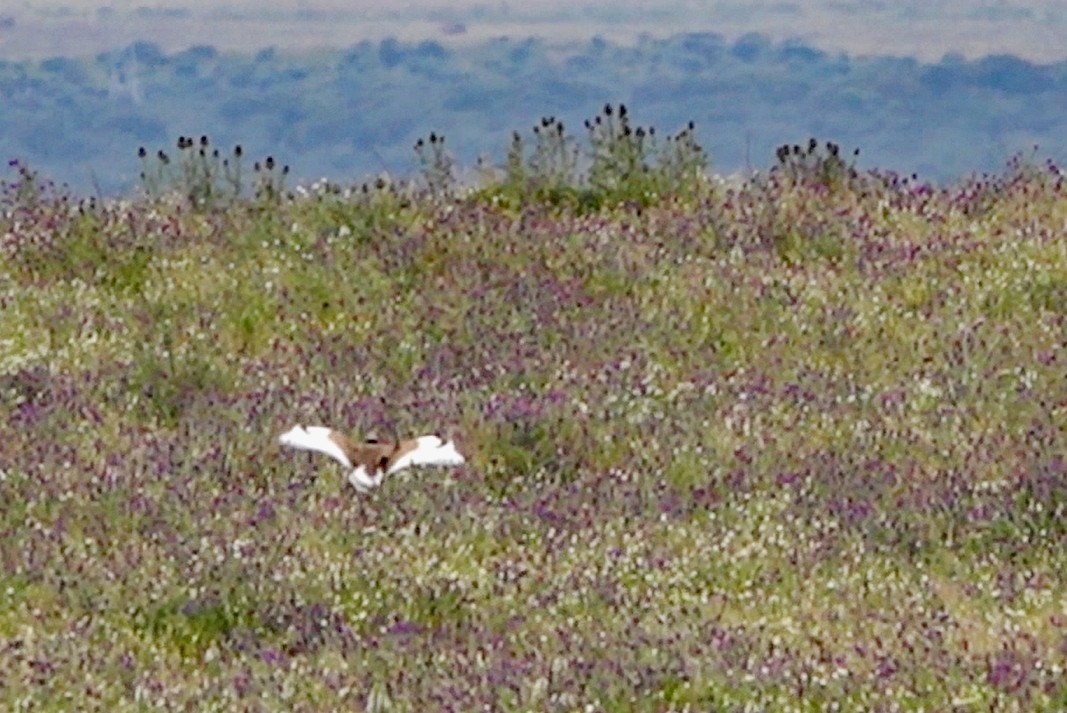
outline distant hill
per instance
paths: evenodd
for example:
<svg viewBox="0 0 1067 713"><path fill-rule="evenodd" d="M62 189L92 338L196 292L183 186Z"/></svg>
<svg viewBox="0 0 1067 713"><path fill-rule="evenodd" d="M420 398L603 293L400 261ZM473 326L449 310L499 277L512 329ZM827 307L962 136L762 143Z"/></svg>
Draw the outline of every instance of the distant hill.
<svg viewBox="0 0 1067 713"><path fill-rule="evenodd" d="M1031 61L1052 62L1067 59L1067 7L1062 0L896 0L887 3L864 0L720 0L716 2L621 0L606 3L595 0L358 0L31 0L9 0L0 7L0 60L44 59L56 52L58 37L66 56L90 56L138 40L157 42L168 53L207 43L223 51L254 52L269 46L284 51L342 49L367 39L375 43L391 36L408 43L434 39L454 47L469 46L500 37L540 37L555 42L580 42L596 36L624 44L633 44L643 37L662 38L685 32L717 32L732 42L748 32L762 32L775 41L799 39L824 51L859 56L895 55L931 62L955 51L970 59L993 54L1013 54Z"/></svg>
<svg viewBox="0 0 1067 713"><path fill-rule="evenodd" d="M37 169L80 190L126 191L137 184L137 147L169 148L180 134L207 134L222 145L242 144L250 156L273 155L292 166L296 179L357 179L380 170L402 175L417 171L413 143L433 130L445 135L460 164L471 168L479 155L501 162L513 129L527 133L543 114L557 115L574 134L606 102L626 102L636 122L672 132L692 120L717 172L770 166L776 145L818 137L861 149L861 163L944 181L969 172L996 169L1013 153L1039 146L1038 156L1067 159L1067 62L1040 64L1005 55L970 60L952 54L933 64L899 57L855 57L829 53L799 42L775 42L757 33L731 41L710 32L618 44L599 38L562 45L535 39L497 39L458 48L433 41L364 41L342 51L230 53L202 45L172 54L144 41L92 57L0 62L0 157L22 159Z"/></svg>

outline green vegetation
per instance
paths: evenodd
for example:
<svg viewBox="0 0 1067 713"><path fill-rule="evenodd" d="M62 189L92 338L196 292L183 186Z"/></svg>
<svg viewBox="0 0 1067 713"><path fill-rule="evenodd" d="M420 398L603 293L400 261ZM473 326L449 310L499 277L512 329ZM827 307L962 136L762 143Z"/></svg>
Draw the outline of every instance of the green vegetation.
<svg viewBox="0 0 1067 713"><path fill-rule="evenodd" d="M550 115L533 126L533 150L527 154L527 143L519 132L514 132L504 168L498 171L480 162L483 186L476 198L517 208L532 202L555 206L565 204L581 212L598 211L606 204L628 203L646 206L668 196L678 199L693 199L703 190L708 157L696 139L693 121L660 144L654 127L632 127L626 105L608 103L594 119L585 121L587 145L567 135L563 122ZM443 138L431 133L429 144L418 141L415 148L420 155L425 182L431 193L438 195L450 192L455 186L454 158L444 150Z"/></svg>
<svg viewBox="0 0 1067 713"><path fill-rule="evenodd" d="M326 182L279 190L268 200L207 197L203 176L133 200L76 200L19 165L0 197L0 399L8 415L0 443L0 705L4 710L607 710L1059 710L1067 706L1067 384L1063 377L1067 284L1067 191L1057 166L1015 161L1001 173L940 188L888 173L856 170L832 143L782 150L772 171L736 184L705 177L691 128L658 145L623 131L592 129L584 145L549 117L501 172L470 190L455 184L440 134L421 146L435 181L344 186ZM275 435L297 423L326 423L354 431L445 432L470 456L462 469L399 473L366 498L353 492L332 460L279 450ZM597 152L598 171L575 171L572 152Z"/></svg>

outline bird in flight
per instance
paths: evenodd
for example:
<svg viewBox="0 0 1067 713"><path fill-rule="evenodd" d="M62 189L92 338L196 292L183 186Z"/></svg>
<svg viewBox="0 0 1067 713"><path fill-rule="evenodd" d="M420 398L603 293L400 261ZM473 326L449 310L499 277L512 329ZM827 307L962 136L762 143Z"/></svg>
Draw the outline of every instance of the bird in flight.
<svg viewBox="0 0 1067 713"><path fill-rule="evenodd" d="M362 442L357 442L330 428L319 426L302 427L298 425L279 436L279 443L283 446L322 453L329 456L351 470L346 478L362 494L380 485L385 476L412 466L458 466L466 461L451 441L446 442L436 435L427 435L409 439L396 439L390 443L373 439Z"/></svg>

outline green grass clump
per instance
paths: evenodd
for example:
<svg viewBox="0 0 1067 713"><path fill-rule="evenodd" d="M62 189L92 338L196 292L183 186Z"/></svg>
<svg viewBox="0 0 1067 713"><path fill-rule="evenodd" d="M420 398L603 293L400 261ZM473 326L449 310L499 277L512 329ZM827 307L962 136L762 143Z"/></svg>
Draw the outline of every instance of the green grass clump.
<svg viewBox="0 0 1067 713"><path fill-rule="evenodd" d="M440 189L385 180L351 188L323 182L259 200L162 199L78 201L24 171L0 195L0 399L7 412L0 456L0 709L415 710L1056 710L1064 707L1067 627L1067 382L1063 381L1067 197L1057 169L1014 162L1002 173L940 187L834 162L834 149L791 150L769 174L730 184L696 175L695 151L674 159L624 125L620 107L590 137L598 157L584 166L563 126L548 118L498 180L472 192L454 191L440 135L422 147L441 175ZM443 432L469 456L464 468L396 473L369 497L354 493L332 460L278 449L276 436L296 423L333 425L360 434Z"/></svg>
<svg viewBox="0 0 1067 713"><path fill-rule="evenodd" d="M496 169L480 162L484 185L475 195L494 204L514 207L526 205L561 206L581 214L599 211L604 207L624 203L645 207L668 198L675 200L692 200L704 192L708 156L697 140L693 121L675 134L663 138L651 127L633 126L626 106L606 104L600 113L585 123L587 146L567 132L564 123L552 115L544 117L533 128L533 145L518 131L513 133L504 165ZM440 193L443 186L451 185L455 174L451 159L443 150L443 138L435 143L432 136L428 154L421 139L416 148L422 162L425 181L434 193Z"/></svg>

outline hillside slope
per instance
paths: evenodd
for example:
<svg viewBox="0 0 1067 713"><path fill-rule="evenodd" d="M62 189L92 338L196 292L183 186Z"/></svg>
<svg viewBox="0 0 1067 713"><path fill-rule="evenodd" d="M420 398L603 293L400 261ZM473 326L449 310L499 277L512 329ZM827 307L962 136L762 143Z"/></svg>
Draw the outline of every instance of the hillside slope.
<svg viewBox="0 0 1067 713"><path fill-rule="evenodd" d="M730 188L709 183L688 199L584 212L535 202L507 208L486 194L446 201L313 187L275 205L244 203L205 213L173 201L81 204L8 187L0 220L0 397L8 413L0 448L0 705L10 710L179 708L329 710L721 710L806 708L1051 710L1067 706L1067 588L1064 340L1067 315L1067 191L1057 169L1019 164L994 177L945 189L870 174L839 184L777 178ZM354 493L332 461L279 450L274 437L294 424L320 422L362 433L443 431L456 439L469 464L453 471L399 474L368 498Z"/></svg>

